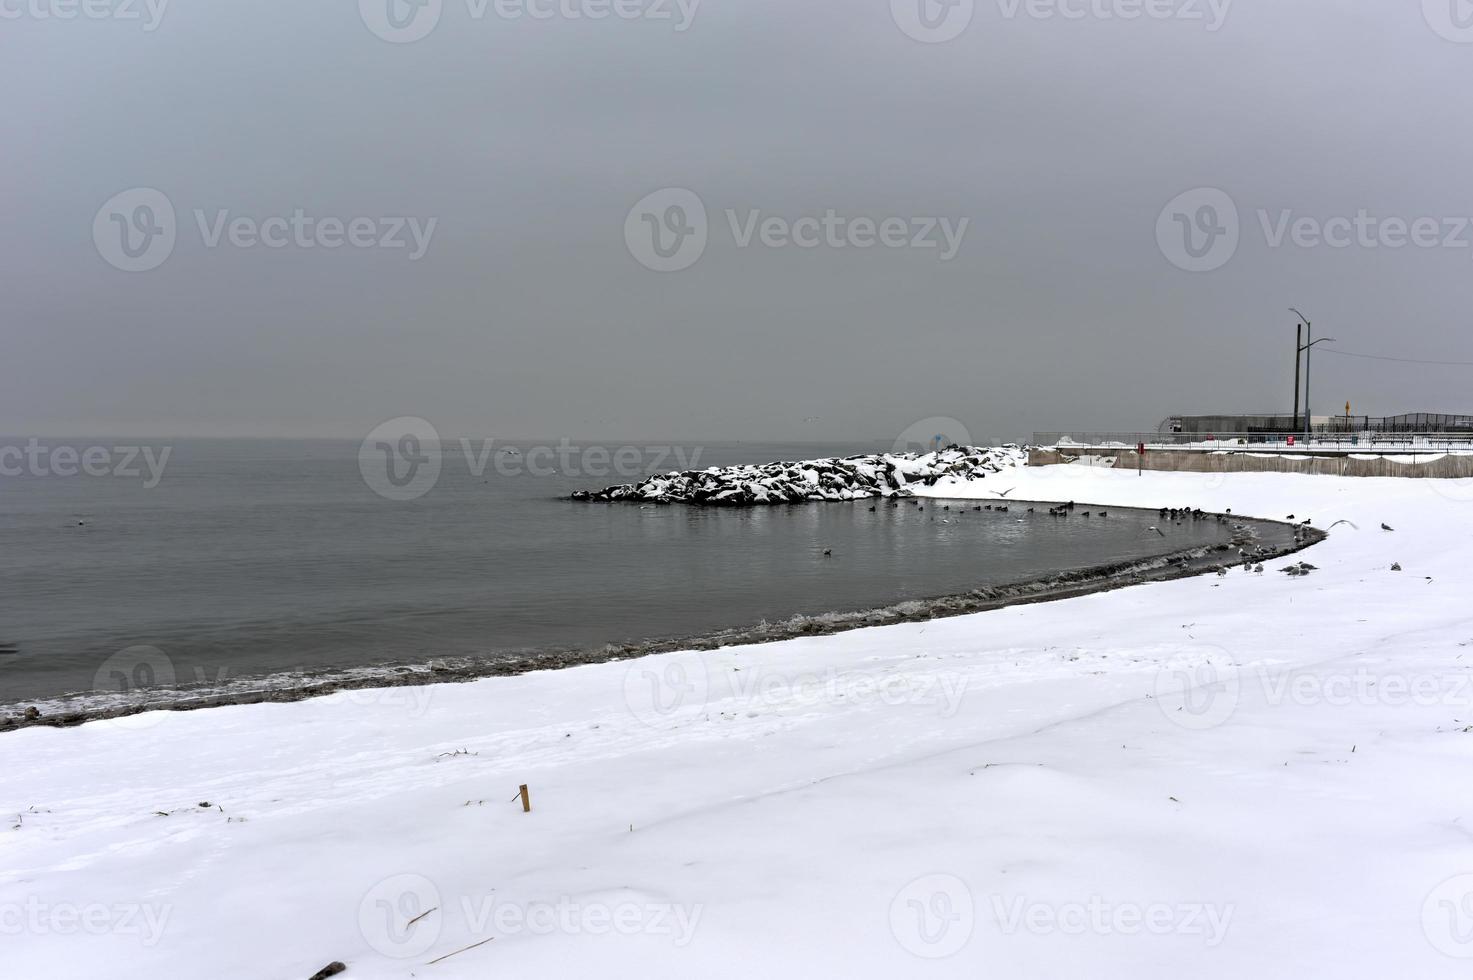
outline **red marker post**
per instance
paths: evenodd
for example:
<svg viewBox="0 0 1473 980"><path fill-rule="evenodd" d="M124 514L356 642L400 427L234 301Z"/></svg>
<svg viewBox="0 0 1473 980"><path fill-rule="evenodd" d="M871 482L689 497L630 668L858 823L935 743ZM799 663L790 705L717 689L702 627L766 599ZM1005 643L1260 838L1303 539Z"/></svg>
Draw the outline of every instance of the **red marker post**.
<svg viewBox="0 0 1473 980"><path fill-rule="evenodd" d="M1146 453L1146 446L1144 442L1139 442L1136 448L1136 451L1138 455L1138 476L1143 476L1143 458Z"/></svg>

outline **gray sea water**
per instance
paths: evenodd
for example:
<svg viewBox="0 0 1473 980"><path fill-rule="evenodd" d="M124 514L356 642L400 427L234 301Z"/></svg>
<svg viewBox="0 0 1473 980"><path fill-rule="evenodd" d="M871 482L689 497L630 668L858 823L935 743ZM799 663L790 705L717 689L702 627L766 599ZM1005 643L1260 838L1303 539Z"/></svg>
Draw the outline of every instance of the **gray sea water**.
<svg viewBox="0 0 1473 980"><path fill-rule="evenodd" d="M247 677L458 657L516 658L530 651L679 638L804 615L867 609L1226 540L1226 531L1214 523L1176 525L1167 540L1148 530L1156 515L1117 511L1107 520L1057 520L1015 505L1007 515L935 504L870 509L870 503L820 503L740 510L573 503L567 494L694 462L701 467L888 450L889 445L734 443L680 446L680 458L653 443L630 442L618 473L597 446L575 443L560 459L526 442L444 448L438 480L413 500L389 500L372 490L360 471L358 442L193 440L147 443L170 453L155 486L141 460L138 475L58 475L29 468L0 480L0 705L128 684L108 673L116 653L141 644L164 652L176 682L211 685ZM48 440L42 445L76 447L142 445L147 440Z"/></svg>

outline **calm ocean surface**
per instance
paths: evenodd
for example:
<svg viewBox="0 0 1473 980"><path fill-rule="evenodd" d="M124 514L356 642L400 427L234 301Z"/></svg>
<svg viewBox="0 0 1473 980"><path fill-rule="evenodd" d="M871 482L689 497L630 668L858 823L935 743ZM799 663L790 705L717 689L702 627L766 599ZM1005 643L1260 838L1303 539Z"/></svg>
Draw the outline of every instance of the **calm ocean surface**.
<svg viewBox="0 0 1473 980"><path fill-rule="evenodd" d="M1108 521L1056 520L1040 514L943 511L941 504L869 510L870 503L821 503L740 510L574 503L564 498L574 490L630 481L621 474L586 475L603 457L575 453L577 472L533 477L525 468L556 461L495 455L483 468L448 441L434 488L414 501L393 501L372 492L360 473L356 441L197 441L153 442L172 447L160 482L147 488L144 477L0 475L0 704L93 689L104 661L124 648L147 644L166 653L180 682L214 682L305 669L344 668L454 656L512 657L527 651L675 638L832 611L855 611L1226 539L1215 522L1175 526L1166 542L1146 529L1155 516L1114 512ZM887 450L889 445L723 444L701 446L699 467ZM52 440L43 445L116 446L141 440ZM657 460L638 443L641 473ZM659 469L681 468L672 456Z"/></svg>

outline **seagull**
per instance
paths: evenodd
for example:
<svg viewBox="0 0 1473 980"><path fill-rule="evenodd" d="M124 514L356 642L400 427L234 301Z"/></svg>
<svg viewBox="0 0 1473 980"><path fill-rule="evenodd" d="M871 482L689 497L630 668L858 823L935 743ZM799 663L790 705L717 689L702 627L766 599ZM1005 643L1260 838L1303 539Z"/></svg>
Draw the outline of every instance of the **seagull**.
<svg viewBox="0 0 1473 980"><path fill-rule="evenodd" d="M1156 532L1159 536L1164 537L1164 533L1157 526L1151 526L1147 529Z"/></svg>
<svg viewBox="0 0 1473 980"><path fill-rule="evenodd" d="M1358 530L1358 526L1346 519L1341 519L1332 524L1329 529L1332 529L1342 523L1351 526L1353 529ZM1382 525L1384 529L1386 525Z"/></svg>
<svg viewBox="0 0 1473 980"><path fill-rule="evenodd" d="M1005 497L1015 489L1015 487L1004 491L990 491L1001 497Z"/></svg>

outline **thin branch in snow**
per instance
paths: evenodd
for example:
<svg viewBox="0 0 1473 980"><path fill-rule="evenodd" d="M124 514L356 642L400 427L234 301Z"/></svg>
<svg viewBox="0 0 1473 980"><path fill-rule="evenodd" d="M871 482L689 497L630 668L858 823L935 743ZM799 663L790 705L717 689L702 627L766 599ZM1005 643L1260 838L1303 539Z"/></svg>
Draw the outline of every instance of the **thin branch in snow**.
<svg viewBox="0 0 1473 980"><path fill-rule="evenodd" d="M428 965L434 965L450 957L485 944L493 940L496 937L490 937L481 941L459 949L430 961Z"/></svg>

